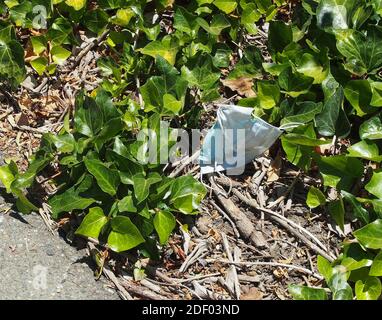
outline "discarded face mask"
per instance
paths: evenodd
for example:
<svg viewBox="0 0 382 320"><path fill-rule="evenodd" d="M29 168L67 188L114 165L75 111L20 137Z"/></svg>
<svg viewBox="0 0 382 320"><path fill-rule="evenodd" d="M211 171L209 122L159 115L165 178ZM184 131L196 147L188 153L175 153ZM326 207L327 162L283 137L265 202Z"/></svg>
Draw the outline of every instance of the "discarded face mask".
<svg viewBox="0 0 382 320"><path fill-rule="evenodd" d="M246 164L262 154L271 147L283 132L283 129L275 127L258 117L252 117L253 108L249 108L232 105L218 105L217 120L215 124L208 132L203 143L199 159L201 170L201 174L205 174L215 172L227 170L227 175L238 175L243 173Z"/></svg>

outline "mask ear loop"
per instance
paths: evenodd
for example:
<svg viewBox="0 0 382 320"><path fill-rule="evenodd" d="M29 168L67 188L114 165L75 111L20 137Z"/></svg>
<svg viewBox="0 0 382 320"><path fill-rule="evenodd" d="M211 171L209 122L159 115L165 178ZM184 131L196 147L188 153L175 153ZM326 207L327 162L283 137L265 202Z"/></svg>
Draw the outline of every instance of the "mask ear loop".
<svg viewBox="0 0 382 320"><path fill-rule="evenodd" d="M304 123L292 122L288 123L287 123L279 127L279 129L285 131L287 130L296 128L302 125L304 125Z"/></svg>
<svg viewBox="0 0 382 320"><path fill-rule="evenodd" d="M204 174L200 173L200 177L199 182L203 185L208 189L210 190L210 196L212 195L212 191L215 191L221 194L225 195L220 189L212 187L213 186L207 185L207 184L203 182L203 175ZM207 178L208 176L211 173L207 173Z"/></svg>

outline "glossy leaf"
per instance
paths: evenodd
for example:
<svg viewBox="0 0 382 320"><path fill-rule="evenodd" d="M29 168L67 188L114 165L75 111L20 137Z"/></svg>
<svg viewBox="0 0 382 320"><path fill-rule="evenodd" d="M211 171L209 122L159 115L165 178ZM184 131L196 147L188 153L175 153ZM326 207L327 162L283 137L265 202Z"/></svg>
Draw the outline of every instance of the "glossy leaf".
<svg viewBox="0 0 382 320"><path fill-rule="evenodd" d="M368 140L363 140L348 148L348 157L355 157L377 162L381 162L382 160L382 156L380 155L378 145Z"/></svg>
<svg viewBox="0 0 382 320"><path fill-rule="evenodd" d="M150 186L158 182L162 179L159 174L155 173L151 173L147 178L144 175L140 174L134 175L133 178L134 194L139 204L143 201L149 196L150 192Z"/></svg>
<svg viewBox="0 0 382 320"><path fill-rule="evenodd" d="M184 8L180 6L176 8L174 16L174 28L190 35L193 37L195 37L198 31L199 27L199 25L196 20L197 16L194 15Z"/></svg>
<svg viewBox="0 0 382 320"><path fill-rule="evenodd" d="M307 199L306 201L307 205L311 208L315 208L326 203L326 198L325 196L319 189L312 186L311 186L307 195Z"/></svg>
<svg viewBox="0 0 382 320"><path fill-rule="evenodd" d="M382 249L373 260L370 270L369 275L378 277L382 276Z"/></svg>
<svg viewBox="0 0 382 320"><path fill-rule="evenodd" d="M355 285L355 291L357 299L358 300L377 300L380 296L382 292L382 290L381 281L376 277L369 277L364 280L365 281L359 280L357 281Z"/></svg>
<svg viewBox="0 0 382 320"><path fill-rule="evenodd" d="M314 79L297 72L292 72L292 68L288 68L281 72L278 81L281 89L282 89L290 96L295 98L302 94L306 93L314 82Z"/></svg>
<svg viewBox="0 0 382 320"><path fill-rule="evenodd" d="M328 284L333 274L333 268L328 260L323 257L319 255L317 258L317 268L320 273L321 274L322 274Z"/></svg>
<svg viewBox="0 0 382 320"><path fill-rule="evenodd" d="M117 216L111 220L111 225L113 230L110 233L108 237L108 244L113 251L118 252L126 251L131 249L137 246L145 241L137 227L133 224L129 218L124 216Z"/></svg>
<svg viewBox="0 0 382 320"><path fill-rule="evenodd" d="M357 230L353 233L356 238L361 244L367 248L374 249L382 249L382 220L378 219L362 228Z"/></svg>
<svg viewBox="0 0 382 320"><path fill-rule="evenodd" d="M77 209L82 210L88 207L96 201L91 198L86 198L79 196L77 192L72 188L61 194L53 196L48 203L51 207L52 213L52 218L57 219L60 213L70 212Z"/></svg>
<svg viewBox="0 0 382 320"><path fill-rule="evenodd" d="M276 52L280 52L283 51L286 46L290 44L293 40L293 35L291 26L281 21L272 21L269 26L268 44L270 51Z"/></svg>
<svg viewBox="0 0 382 320"><path fill-rule="evenodd" d="M176 225L176 220L172 213L168 211L162 210L160 210L155 214L153 222L161 244L165 244Z"/></svg>
<svg viewBox="0 0 382 320"><path fill-rule="evenodd" d="M357 201L356 197L350 193L347 192L342 190L341 194L345 200L351 204L353 208L353 215L364 223L366 224L369 223L369 215L368 211L364 208L362 207L361 203Z"/></svg>
<svg viewBox="0 0 382 320"><path fill-rule="evenodd" d="M96 179L99 186L103 191L113 196L116 194L118 186L120 182L120 178L117 170L109 169L102 161L95 159L84 158L84 162L87 169Z"/></svg>
<svg viewBox="0 0 382 320"><path fill-rule="evenodd" d="M324 289L316 288L312 288L304 286L294 285L290 285L289 284L288 289L294 300L327 300L327 295Z"/></svg>
<svg viewBox="0 0 382 320"><path fill-rule="evenodd" d="M210 24L205 20L202 18L198 17L196 20L199 26L200 26L206 31L210 34L217 36L220 35L223 30L230 27L231 25L224 15L218 14L220 15L214 15L210 23Z"/></svg>
<svg viewBox="0 0 382 320"><path fill-rule="evenodd" d="M98 239L100 233L103 227L107 224L108 220L108 219L104 214L103 210L99 207L92 207L86 215L78 229L74 232L78 235L83 235L81 236L90 237L96 239Z"/></svg>
<svg viewBox="0 0 382 320"><path fill-rule="evenodd" d="M174 207L180 211L185 214L192 214L199 206L201 201L206 194L206 190L204 186L199 182L190 176L184 176L176 179L171 186L171 191L170 202Z"/></svg>
<svg viewBox="0 0 382 320"><path fill-rule="evenodd" d="M85 7L86 3L86 0L66 0L65 3L69 6L73 7L76 11L80 10Z"/></svg>
<svg viewBox="0 0 382 320"><path fill-rule="evenodd" d="M71 54L71 52L60 46L56 46L52 48L50 53L51 53L53 61L59 65L61 65L68 59Z"/></svg>
<svg viewBox="0 0 382 320"><path fill-rule="evenodd" d="M177 52L178 52L178 45L169 37L161 41L157 40L151 42L139 51L142 52L142 53L153 57L154 58L159 55L160 56L167 60L171 65L174 65Z"/></svg>
<svg viewBox="0 0 382 320"><path fill-rule="evenodd" d="M345 211L344 204L342 198L338 199L340 200L337 200L330 202L328 208L331 216L336 223L341 229L343 232L344 230L344 225Z"/></svg>
<svg viewBox="0 0 382 320"><path fill-rule="evenodd" d="M373 28L369 29L366 36L359 31L349 29L336 32L337 48L339 51L347 60L345 67L351 72L357 75L361 76L368 72L369 73L377 72L375 71L382 66L382 33L379 29Z"/></svg>
<svg viewBox="0 0 382 320"><path fill-rule="evenodd" d="M234 11L237 6L237 1L231 0L214 0L213 3L216 7L217 7L222 11L227 14L232 13L230 12Z"/></svg>
<svg viewBox="0 0 382 320"><path fill-rule="evenodd" d="M365 188L367 191L380 199L382 199L382 172L377 172L375 171L370 181L365 187Z"/></svg>
<svg viewBox="0 0 382 320"><path fill-rule="evenodd" d="M372 95L370 84L367 80L352 80L354 81L349 81L345 88L344 92L347 100L348 100L356 111L357 115L362 116L366 115L367 113L371 113L376 111L376 109L370 106Z"/></svg>
<svg viewBox="0 0 382 320"><path fill-rule="evenodd" d="M366 121L362 123L359 130L360 138L363 139L375 140L382 139L382 125L381 118L377 116L375 116Z"/></svg>
<svg viewBox="0 0 382 320"><path fill-rule="evenodd" d="M48 60L46 58L42 57L38 57L38 58L32 60L30 63L34 70L41 76L45 71L48 64Z"/></svg>
<svg viewBox="0 0 382 320"><path fill-rule="evenodd" d="M118 202L118 210L121 212L137 212L137 209L134 204L132 196L126 196Z"/></svg>
<svg viewBox="0 0 382 320"><path fill-rule="evenodd" d="M344 98L344 91L342 86L330 75L323 81L322 86L325 97L322 112L316 116L315 121L318 132L322 135L327 137L329 136L333 136L336 134L337 122L339 119L341 107L343 106Z"/></svg>

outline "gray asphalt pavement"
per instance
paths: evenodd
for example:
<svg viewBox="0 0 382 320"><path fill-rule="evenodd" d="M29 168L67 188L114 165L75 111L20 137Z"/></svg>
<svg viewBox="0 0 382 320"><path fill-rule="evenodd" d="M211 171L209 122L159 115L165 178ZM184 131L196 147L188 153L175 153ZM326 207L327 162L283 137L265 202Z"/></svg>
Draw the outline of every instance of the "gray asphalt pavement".
<svg viewBox="0 0 382 320"><path fill-rule="evenodd" d="M0 299L68 299L72 300L91 299L101 300L110 299L119 299L118 295L114 290L107 286L108 282L103 278L96 281L89 263L92 263L86 255L84 250L78 251L58 236L53 236L44 224L40 216L35 214L24 216L20 219L15 216L2 214L0 209ZM0 195L0 207L5 204Z"/></svg>

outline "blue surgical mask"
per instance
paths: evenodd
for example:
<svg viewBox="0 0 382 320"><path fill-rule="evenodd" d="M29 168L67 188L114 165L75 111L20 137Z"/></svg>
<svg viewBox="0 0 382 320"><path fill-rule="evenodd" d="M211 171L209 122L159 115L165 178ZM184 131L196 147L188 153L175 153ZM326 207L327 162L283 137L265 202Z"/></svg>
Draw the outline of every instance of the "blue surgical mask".
<svg viewBox="0 0 382 320"><path fill-rule="evenodd" d="M258 117L252 117L253 108L249 108L232 105L219 105L216 123L208 132L203 143L199 160L200 160L201 172L203 174L227 170L227 174L238 175L243 173L245 165L262 154L271 147L284 131L282 129L275 127Z"/></svg>

